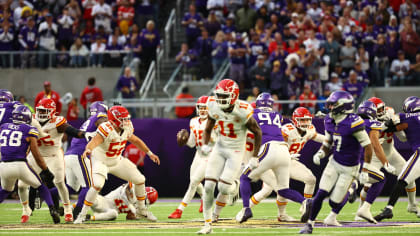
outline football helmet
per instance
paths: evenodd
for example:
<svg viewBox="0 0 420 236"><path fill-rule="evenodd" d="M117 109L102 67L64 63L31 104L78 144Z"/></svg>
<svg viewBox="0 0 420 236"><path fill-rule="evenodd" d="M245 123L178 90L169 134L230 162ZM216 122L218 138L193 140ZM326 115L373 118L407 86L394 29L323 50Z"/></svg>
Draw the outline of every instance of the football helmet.
<svg viewBox="0 0 420 236"><path fill-rule="evenodd" d="M420 99L418 97L414 96L409 96L411 97L406 98L403 103L403 111L406 113L413 113L419 111L420 111Z"/></svg>
<svg viewBox="0 0 420 236"><path fill-rule="evenodd" d="M332 114L348 114L353 112L354 110L354 100L353 96L349 93L348 92L339 90L340 91L334 91L328 98L326 102L327 107Z"/></svg>
<svg viewBox="0 0 420 236"><path fill-rule="evenodd" d="M12 117L13 123L18 124L30 124L32 120L32 114L29 108L24 105L18 105L12 112Z"/></svg>
<svg viewBox="0 0 420 236"><path fill-rule="evenodd" d="M89 111L91 116L96 115L100 113L104 113L106 114L108 110L108 106L103 102L101 101L97 101L93 103L89 106Z"/></svg>
<svg viewBox="0 0 420 236"><path fill-rule="evenodd" d="M217 85L215 91L214 89L215 99L217 103L221 109L226 109L235 104L236 100L238 99L239 93L239 88L237 84L237 83L232 80L228 79L222 79Z"/></svg>
<svg viewBox="0 0 420 236"><path fill-rule="evenodd" d="M54 101L52 99L48 98L44 98L40 100L36 106L36 113L35 118L40 122L44 122L54 117L56 113L56 105Z"/></svg>
<svg viewBox="0 0 420 236"><path fill-rule="evenodd" d="M370 119L376 119L377 117L377 107L375 103L369 100L365 100L367 101L363 101L359 106L357 112L358 115L365 119L369 118Z"/></svg>
<svg viewBox="0 0 420 236"><path fill-rule="evenodd" d="M127 109L121 106L112 106L108 111L108 119L114 126L122 129L127 128L131 125L130 117L131 119L131 117Z"/></svg>
<svg viewBox="0 0 420 236"><path fill-rule="evenodd" d="M271 109L273 107L274 101L270 94L266 92L262 92L264 93L259 94L256 100L256 107L258 108L262 107L266 108L270 108Z"/></svg>
<svg viewBox="0 0 420 236"><path fill-rule="evenodd" d="M196 105L196 111L200 118L205 119L207 118L208 114L208 109L207 104L208 96L202 96L198 98Z"/></svg>
<svg viewBox="0 0 420 236"><path fill-rule="evenodd" d="M255 101L250 104L253 108L254 109L256 109L256 102Z"/></svg>
<svg viewBox="0 0 420 236"><path fill-rule="evenodd" d="M376 106L377 110L376 115L378 119L379 120L383 120L387 117L384 116L386 115L385 108L385 104L380 98L374 97L372 97L367 100L373 102Z"/></svg>
<svg viewBox="0 0 420 236"><path fill-rule="evenodd" d="M149 187L145 187L146 193L146 203L150 205L156 202L158 198L158 193L156 189L152 187L148 186Z"/></svg>
<svg viewBox="0 0 420 236"><path fill-rule="evenodd" d="M13 94L9 91L5 89L0 89L0 103L10 102L14 101L14 99Z"/></svg>
<svg viewBox="0 0 420 236"><path fill-rule="evenodd" d="M309 128L312 124L312 115L308 109L304 107L299 107L297 108L296 108L292 115L292 121L295 126L296 127L300 129L305 130Z"/></svg>

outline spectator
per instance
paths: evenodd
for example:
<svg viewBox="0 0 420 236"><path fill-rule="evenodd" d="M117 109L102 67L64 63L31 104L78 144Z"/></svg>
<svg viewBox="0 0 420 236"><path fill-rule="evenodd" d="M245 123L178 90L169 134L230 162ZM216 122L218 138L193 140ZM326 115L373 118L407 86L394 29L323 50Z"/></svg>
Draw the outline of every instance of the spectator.
<svg viewBox="0 0 420 236"><path fill-rule="evenodd" d="M316 38L315 37L315 33L314 29L310 29L309 31L309 35L308 39L307 39L302 43L304 44L307 51L315 50L316 52L319 49L320 45L320 41Z"/></svg>
<svg viewBox="0 0 420 236"><path fill-rule="evenodd" d="M419 50L420 46L420 37L413 29L409 23L409 22L405 21L404 24L404 29L401 33L401 38L402 48L408 59L413 62L415 59L416 54Z"/></svg>
<svg viewBox="0 0 420 236"><path fill-rule="evenodd" d="M289 100L297 100L297 99L301 92L301 88L302 84L305 79L305 69L302 67L298 66L298 57L296 56L297 57L292 57L289 63L285 72L286 77L287 75L288 81L287 90L288 90L287 94L289 98ZM288 107L285 107L286 112L289 111L293 111L296 104L291 103Z"/></svg>
<svg viewBox="0 0 420 236"><path fill-rule="evenodd" d="M92 14L92 10L95 5L97 0L82 0L82 6L84 10L83 15L83 19L87 20L87 22L91 22L92 18L93 20Z"/></svg>
<svg viewBox="0 0 420 236"><path fill-rule="evenodd" d="M211 38L215 38L214 37L219 30L221 30L221 25L217 18L215 13L214 11L210 11L210 13L208 19L204 24L204 26L208 32L208 33Z"/></svg>
<svg viewBox="0 0 420 236"><path fill-rule="evenodd" d="M195 5L191 4L189 7L189 12L185 14L182 23L181 21L182 26L186 27L186 34L188 47L191 48L194 46L195 40L199 37L200 33L200 28L203 24L202 19L200 15L196 13L196 9Z"/></svg>
<svg viewBox="0 0 420 236"><path fill-rule="evenodd" d="M191 118L194 114L195 110L195 106L187 107L176 106L175 109L175 114L177 117L178 118ZM189 93L189 89L188 87L184 87L183 89L182 87L182 91L176 98L176 102L192 102L194 101L194 97Z"/></svg>
<svg viewBox="0 0 420 236"><path fill-rule="evenodd" d="M246 60L246 56L247 52L246 47L243 43L243 40L241 35L236 35L236 37L235 42L231 44L228 51L231 63L230 70L230 78L239 84L241 91L244 87L244 83L245 79L244 75Z"/></svg>
<svg viewBox="0 0 420 236"><path fill-rule="evenodd" d="M416 59L415 63L411 64L410 67L410 72L409 76L411 85L418 85L420 82L420 53L417 53L416 58Z"/></svg>
<svg viewBox="0 0 420 236"><path fill-rule="evenodd" d="M327 100L331 93L331 91L327 88L325 88L323 92L323 95L317 98L318 100L325 101ZM321 102L319 103L318 104L318 110L325 114L326 114L330 111L326 108L326 106L325 102ZM341 91L341 88L340 89Z"/></svg>
<svg viewBox="0 0 420 236"><path fill-rule="evenodd" d="M158 7L158 3L159 5L160 1L152 0L142 0L138 1L134 1L137 2L136 7L136 14L135 19L136 23L139 27L144 28L149 20L157 20L156 14L160 13L159 12ZM131 0L131 1L133 5L133 0Z"/></svg>
<svg viewBox="0 0 420 236"><path fill-rule="evenodd" d="M284 73L285 72L281 70L281 65L280 61L276 60L275 62L274 60L272 71L270 77L270 90L272 94L276 94L280 99L287 99L287 78Z"/></svg>
<svg viewBox="0 0 420 236"><path fill-rule="evenodd" d="M133 163L137 166L142 167L144 166L144 159L146 155L143 151L138 148L133 144L129 144L125 149L124 153L123 154L124 157L127 158Z"/></svg>
<svg viewBox="0 0 420 236"><path fill-rule="evenodd" d="M127 39L125 35L121 33L121 31L119 27L115 27L114 30L113 34L109 35L108 40L108 45L111 45L112 43L112 38L115 37L116 37L117 41L117 44L122 48L123 48L127 41Z"/></svg>
<svg viewBox="0 0 420 236"><path fill-rule="evenodd" d="M257 63L251 68L249 73L249 77L251 80L252 85L259 88L259 91L266 92L268 91L268 87L270 83L270 69L265 66L264 63L265 59L264 55L259 55L257 59Z"/></svg>
<svg viewBox="0 0 420 236"><path fill-rule="evenodd" d="M38 47L38 33L36 28L34 19L31 16L29 19L28 17L27 25L20 30L19 34L19 38L20 50L24 52L21 56L21 68L34 67L35 67L36 61L36 56L35 54L31 54L29 53L35 51Z"/></svg>
<svg viewBox="0 0 420 236"><path fill-rule="evenodd" d="M255 10L249 7L248 0L243 0L243 3L242 8L238 9L237 13L236 11L236 16L235 21L237 29L240 32L249 32L250 29L255 25L257 14Z"/></svg>
<svg viewBox="0 0 420 236"><path fill-rule="evenodd" d="M398 58L398 52L400 49L400 42L396 31L391 31L390 33L389 31L389 36L387 39L387 47L386 45L387 51L387 55L389 59L389 61L391 61Z"/></svg>
<svg viewBox="0 0 420 236"><path fill-rule="evenodd" d="M135 96L135 92L138 91L139 87L138 83L135 77L132 75L130 67L126 67L124 71L124 73L119 79L117 83L117 90L118 90L122 93L122 98L127 99L134 98Z"/></svg>
<svg viewBox="0 0 420 236"><path fill-rule="evenodd" d="M53 17L50 13L46 13L46 20L39 25L39 30L38 30L40 38L39 43L39 50L42 52L51 52L49 53L47 54L43 53L39 55L39 61L41 68L46 68L48 65L52 67L55 63L55 59L54 55L49 54L57 49L56 48L56 40L58 31L58 27L57 26L53 21ZM49 65L49 64L50 63L45 61L48 57L52 57L52 63L53 65Z"/></svg>
<svg viewBox="0 0 420 236"><path fill-rule="evenodd" d="M392 84L393 86L408 85L408 80L407 76L410 69L410 63L409 61L405 59L405 56L403 51L399 51L398 54L398 59L393 60L391 65L390 72L392 76Z"/></svg>
<svg viewBox="0 0 420 236"><path fill-rule="evenodd" d="M121 0L118 8L117 15L118 24L121 28L121 24L125 24L129 26L132 26L135 13L134 15L134 8L133 8L128 0Z"/></svg>
<svg viewBox="0 0 420 236"><path fill-rule="evenodd" d="M84 109L85 110L84 114L86 119L87 115L88 107L94 102L99 101L103 101L103 98L101 89L95 86L96 82L96 81L95 77L90 77L87 82L87 85L83 90L80 97L80 103Z"/></svg>
<svg viewBox="0 0 420 236"><path fill-rule="evenodd" d="M13 28L11 28L7 21L2 22L2 27L0 30L0 51L11 51L13 46L13 42L14 36ZM3 68L5 68L11 66L10 64L9 66L9 55L5 54L1 54L1 64Z"/></svg>
<svg viewBox="0 0 420 236"><path fill-rule="evenodd" d="M347 72L353 69L355 61L357 49L352 46L352 38L348 37L345 41L345 46L342 46L340 52L339 56L340 54L341 65L344 71Z"/></svg>
<svg viewBox="0 0 420 236"><path fill-rule="evenodd" d="M97 3L93 6L92 11L92 17L94 18L95 28L97 31L99 26L103 26L106 32L110 33L111 31L111 26L112 10L110 6L106 3L105 4L105 0L97 0Z"/></svg>
<svg viewBox="0 0 420 236"><path fill-rule="evenodd" d="M91 52L90 50L91 56L91 66L95 67L100 66L98 67L103 67L103 60L104 54L106 47L104 43L103 42L101 37L97 37L95 42L91 46Z"/></svg>
<svg viewBox="0 0 420 236"><path fill-rule="evenodd" d="M356 62L354 70L356 72L358 81L363 83L364 87L366 87L368 86L370 82L369 77L366 72L365 73L362 69L361 63L357 62Z"/></svg>
<svg viewBox="0 0 420 236"><path fill-rule="evenodd" d="M107 45L106 49L108 52L109 53L105 54L105 65L111 67L117 67L121 66L122 62L121 54L120 51L124 49L123 48L119 43L118 45L118 39L116 35L112 35L110 42L111 43Z"/></svg>
<svg viewBox="0 0 420 236"><path fill-rule="evenodd" d="M362 72L366 72L369 71L370 67L369 62L369 54L365 49L363 45L361 45L358 49L358 51L356 55L356 64L359 63L360 63Z"/></svg>
<svg viewBox="0 0 420 236"><path fill-rule="evenodd" d="M348 73L344 72L341 66L341 63L339 62L337 62L335 66L334 72L337 74L341 81L344 81L348 79Z"/></svg>
<svg viewBox="0 0 420 236"><path fill-rule="evenodd" d="M385 43L385 39L384 35L378 35L377 40L377 42L374 47L373 51L374 59L374 63L373 68L375 77L373 77L374 81L373 83L377 86L383 86L385 81L385 79L388 75L389 67L389 60L387 54L387 48Z"/></svg>
<svg viewBox="0 0 420 236"><path fill-rule="evenodd" d="M138 41L138 37L136 35L132 35L134 36L131 36L130 41L128 45L126 45L125 50L130 52L131 57L137 58L139 61L139 59L141 55L142 49L141 45Z"/></svg>
<svg viewBox="0 0 420 236"><path fill-rule="evenodd" d="M202 36L197 39L195 46L195 48L198 54L200 77L200 78L204 78L207 79L211 78L213 74L212 67L208 66L211 64L212 55L211 57L212 49L212 40L213 39L209 38L208 31L204 28L203 27L201 34Z"/></svg>
<svg viewBox="0 0 420 236"><path fill-rule="evenodd" d="M188 49L188 45L184 42L181 46L181 51L177 54L176 58L176 62L184 64L183 65L183 79L187 81L196 80L198 75L198 68L199 64L196 51L193 49Z"/></svg>
<svg viewBox="0 0 420 236"><path fill-rule="evenodd" d="M80 110L77 104L77 98L73 98L69 104L68 103L68 107L66 119L69 121L73 121L78 119L79 114Z"/></svg>
<svg viewBox="0 0 420 236"><path fill-rule="evenodd" d="M143 29L140 34L139 38L139 42L141 46L142 52L141 56L142 62L148 70L149 65L154 59L155 61L156 55L156 51L159 46L160 48L160 38L158 30L155 29L155 23L151 20L149 20L146 25L146 29Z"/></svg>
<svg viewBox="0 0 420 236"><path fill-rule="evenodd" d="M213 72L216 73L222 65L226 58L227 58L228 44L225 38L223 31L219 31L216 35L214 41L213 39L212 48L212 60Z"/></svg>
<svg viewBox="0 0 420 236"><path fill-rule="evenodd" d="M75 23L78 24L81 16L81 10L79 4L77 0L70 0L70 1L66 6L66 7L68 10L68 15L75 19Z"/></svg>
<svg viewBox="0 0 420 236"><path fill-rule="evenodd" d="M306 107L312 113L316 112L315 111L315 107L316 103L308 102L301 102L307 100L311 100L315 101L317 99L315 94L314 93L313 94L309 85L305 85L303 91L303 92L299 97L300 102L301 100L300 106L302 107Z"/></svg>
<svg viewBox="0 0 420 236"><path fill-rule="evenodd" d="M72 25L74 24L75 20L69 15L69 11L68 8L64 8L61 16L58 17L57 22L59 25L58 35L58 39L61 45L63 45L68 49L69 49L72 43Z"/></svg>
<svg viewBox="0 0 420 236"><path fill-rule="evenodd" d="M353 96L355 100L359 98L363 91L364 86L363 83L358 81L357 78L357 74L356 72L352 70L349 74L349 80L343 84L343 90L347 91L348 92Z"/></svg>
<svg viewBox="0 0 420 236"><path fill-rule="evenodd" d="M408 15L408 8L412 7L410 8L413 9L417 9L416 5L414 4L412 0L405 0L405 2L404 3L400 5L398 14L400 19L401 19L406 16Z"/></svg>
<svg viewBox="0 0 420 236"><path fill-rule="evenodd" d="M235 16L231 13L230 13L227 18L225 24L221 26L222 31L226 34L234 32L238 31L236 29L236 27L234 23Z"/></svg>
<svg viewBox="0 0 420 236"><path fill-rule="evenodd" d="M257 56L262 55L267 52L267 48L266 44L261 42L258 34L254 33L251 37L252 37L252 41L248 44L248 49L249 57L248 62L249 66L254 66L257 60Z"/></svg>
<svg viewBox="0 0 420 236"><path fill-rule="evenodd" d="M325 85L325 89L323 90L327 90L331 92L342 90L343 85L341 80L340 80L338 76L334 71L332 74L331 72L331 77L330 82L329 82Z"/></svg>
<svg viewBox="0 0 420 236"><path fill-rule="evenodd" d="M278 32L277 31L274 35L274 40L269 44L268 49L268 53L270 54L274 52L280 45L284 47L282 48L286 48L286 44L282 39L282 35Z"/></svg>
<svg viewBox="0 0 420 236"><path fill-rule="evenodd" d="M49 81L45 81L44 84L44 91L39 92L36 97L35 100L35 107L36 107L39 101L43 98L49 98L53 100L56 104L56 111L58 116L60 114L62 109L62 105L60 101L60 95L55 91L51 89L51 84Z"/></svg>
<svg viewBox="0 0 420 236"><path fill-rule="evenodd" d="M34 114L35 112L33 107L28 103L27 102L26 98L24 97L26 96L20 96L18 99L19 102L29 108L31 112L32 113Z"/></svg>
<svg viewBox="0 0 420 236"><path fill-rule="evenodd" d="M57 54L56 57L57 62L57 66L58 68L67 67L69 64L69 56L67 51L64 45L61 45L60 50Z"/></svg>
<svg viewBox="0 0 420 236"><path fill-rule="evenodd" d="M291 16L291 20L287 25L290 30L290 32L296 36L297 38L298 34L298 30L301 24L299 21L299 15L295 12L293 12Z"/></svg>
<svg viewBox="0 0 420 236"><path fill-rule="evenodd" d="M282 37L285 42L290 43L290 40L294 40L296 42L295 40L297 39L295 35L291 32L289 25L285 25L283 29L283 37ZM288 47L291 47L289 44Z"/></svg>
<svg viewBox="0 0 420 236"><path fill-rule="evenodd" d="M77 37L73 45L71 46L70 51L70 58L71 56L70 66L75 67L82 67L86 65L86 58L89 53L89 51L87 47L83 44L81 39Z"/></svg>
<svg viewBox="0 0 420 236"><path fill-rule="evenodd" d="M256 101L256 99L260 93L260 91L258 87L253 87L251 92L253 93L249 94L246 100L246 101L250 103Z"/></svg>
<svg viewBox="0 0 420 236"><path fill-rule="evenodd" d="M303 65L305 69L305 73L306 77L305 84L309 85L313 93L317 96L321 95L322 93L321 89L322 90L320 78L319 73L320 71L321 61L318 57L317 53L313 50L312 50L307 53L305 58L303 62Z"/></svg>
<svg viewBox="0 0 420 236"><path fill-rule="evenodd" d="M339 56L340 44L335 40L333 35L331 32L327 32L326 37L327 40L320 46L325 49L325 54L329 56L330 60L330 66L332 67L336 66L335 65L339 60Z"/></svg>
<svg viewBox="0 0 420 236"><path fill-rule="evenodd" d="M389 23L387 27L387 33L390 34L392 32L398 32L398 23L397 19L395 15L391 15L390 18Z"/></svg>

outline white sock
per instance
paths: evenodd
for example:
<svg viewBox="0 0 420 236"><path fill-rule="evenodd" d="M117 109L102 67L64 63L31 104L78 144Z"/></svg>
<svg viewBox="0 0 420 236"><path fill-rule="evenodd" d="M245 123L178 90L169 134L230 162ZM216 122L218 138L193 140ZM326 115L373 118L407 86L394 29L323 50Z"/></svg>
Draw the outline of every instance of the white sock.
<svg viewBox="0 0 420 236"><path fill-rule="evenodd" d="M222 210L226 205L227 202L229 198L229 195L224 195L220 193L219 193L216 200L215 204L214 213L215 215L219 216Z"/></svg>
<svg viewBox="0 0 420 236"><path fill-rule="evenodd" d="M416 186L415 182L413 182L411 183L406 186L406 190L409 202L409 204L414 205L416 205Z"/></svg>
<svg viewBox="0 0 420 236"><path fill-rule="evenodd" d="M211 209L213 204L214 196L214 191L216 186L216 182L208 180L206 181L205 182L204 188L203 203L203 214L204 220L206 225L211 223L212 218L211 213Z"/></svg>
<svg viewBox="0 0 420 236"><path fill-rule="evenodd" d="M144 209L145 207L145 201L146 197L145 190L145 185L143 184L137 185L139 184L135 184L134 187L134 189L136 196L138 204L138 208L140 209Z"/></svg>

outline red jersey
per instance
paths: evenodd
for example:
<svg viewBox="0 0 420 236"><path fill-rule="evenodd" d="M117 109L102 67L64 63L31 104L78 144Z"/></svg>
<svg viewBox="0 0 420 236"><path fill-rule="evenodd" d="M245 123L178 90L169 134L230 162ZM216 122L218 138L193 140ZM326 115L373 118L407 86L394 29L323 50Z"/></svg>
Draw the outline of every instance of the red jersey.
<svg viewBox="0 0 420 236"><path fill-rule="evenodd" d="M118 23L120 23L120 18L130 18L131 16L131 20L128 22L130 26L133 24L134 10L134 8L132 7L119 6L117 14L118 14Z"/></svg>
<svg viewBox="0 0 420 236"><path fill-rule="evenodd" d="M88 86L86 86L82 92L80 99L80 103L83 107L85 110L87 107L87 103L92 103L98 101L103 101L103 97L101 89L100 89L96 87L91 88Z"/></svg>
<svg viewBox="0 0 420 236"><path fill-rule="evenodd" d="M135 144L129 144L126 148L124 152L123 156L127 158L137 166L144 166L144 159L146 154L141 150L134 145Z"/></svg>
<svg viewBox="0 0 420 236"><path fill-rule="evenodd" d="M175 113L178 118L185 118L189 117L194 113L195 109L195 107L193 106L191 107L175 107ZM189 101L193 101L194 97L192 95L188 94L184 94L181 93L176 97L176 101L183 101L181 100Z"/></svg>
<svg viewBox="0 0 420 236"><path fill-rule="evenodd" d="M299 100L316 100L316 96L311 92L307 95L303 93L299 96ZM300 103L300 106L305 107L315 107L315 103Z"/></svg>
<svg viewBox="0 0 420 236"><path fill-rule="evenodd" d="M46 92L44 91L42 91L38 93L35 99L35 107L42 98L49 98L53 100L56 104L56 110L57 114L55 115L59 115L60 114L62 109L62 105L60 101L60 95L56 92L52 90L51 91L49 94L44 93Z"/></svg>

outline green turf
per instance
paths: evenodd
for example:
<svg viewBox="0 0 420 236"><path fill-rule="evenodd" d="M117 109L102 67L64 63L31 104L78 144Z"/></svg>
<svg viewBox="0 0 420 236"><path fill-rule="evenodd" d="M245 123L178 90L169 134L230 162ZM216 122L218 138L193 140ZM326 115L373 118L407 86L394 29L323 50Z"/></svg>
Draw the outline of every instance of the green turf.
<svg viewBox="0 0 420 236"><path fill-rule="evenodd" d="M29 222L23 226L20 222L21 208L19 204L5 203L0 205L0 235L31 235L35 234L42 235L114 235L126 234L131 235L194 235L201 225L202 214L198 213L198 203L192 203L185 210L181 220L170 220L166 217L177 207L177 203L158 202L150 208L158 218L159 223L148 223L144 221L125 221L125 215L120 215L116 221L110 222L91 222L81 225L65 224L53 225L48 210L45 206L40 210L35 211ZM228 206L222 211L220 223L214 224L213 234L224 235L280 235L297 234L302 224L295 225L279 224L276 220L277 211L275 203L263 202L253 209L254 218L242 225L237 224L231 220L241 208L238 202L234 207ZM420 220L413 214L406 212L407 202L399 202L394 210L394 217L391 221L406 222L414 222L410 224L402 224L398 226L376 227L362 227L352 228L344 227L314 228L314 234L321 235L420 235ZM341 221L353 221L358 202L353 204L347 204L337 219ZM288 214L299 219L298 205L290 202L287 208ZM323 220L331 210L326 201L318 219ZM372 207L372 213L376 214L385 206L385 202L377 202Z"/></svg>

